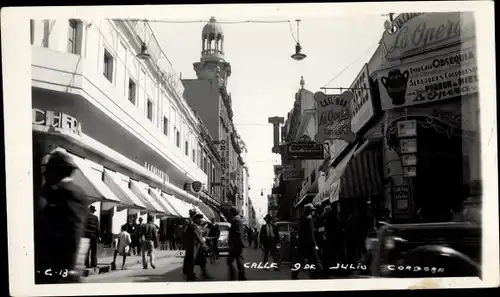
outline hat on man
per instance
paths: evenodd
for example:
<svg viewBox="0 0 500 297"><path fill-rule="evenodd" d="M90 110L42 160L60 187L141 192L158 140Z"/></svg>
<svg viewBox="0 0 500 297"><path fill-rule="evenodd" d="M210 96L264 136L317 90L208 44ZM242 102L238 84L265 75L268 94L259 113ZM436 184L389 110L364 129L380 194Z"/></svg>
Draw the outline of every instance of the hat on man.
<svg viewBox="0 0 500 297"><path fill-rule="evenodd" d="M272 221L272 216L269 214L267 214L264 218L265 221Z"/></svg>
<svg viewBox="0 0 500 297"><path fill-rule="evenodd" d="M308 211L315 210L315 208L313 204L311 203L309 203L304 206L305 210L310 210Z"/></svg>
<svg viewBox="0 0 500 297"><path fill-rule="evenodd" d="M91 212L95 212L96 210L96 209L94 205L91 205L90 204L89 209Z"/></svg>
<svg viewBox="0 0 500 297"><path fill-rule="evenodd" d="M44 164L42 164L42 166L51 167L62 167L77 168L70 155L64 152L60 151L53 151L49 156L49 157L48 161Z"/></svg>
<svg viewBox="0 0 500 297"><path fill-rule="evenodd" d="M203 215L199 213L195 213L197 214L194 214L194 218L203 218Z"/></svg>
<svg viewBox="0 0 500 297"><path fill-rule="evenodd" d="M189 211L189 215L190 217L194 217L197 213L197 211L193 209L190 209Z"/></svg>

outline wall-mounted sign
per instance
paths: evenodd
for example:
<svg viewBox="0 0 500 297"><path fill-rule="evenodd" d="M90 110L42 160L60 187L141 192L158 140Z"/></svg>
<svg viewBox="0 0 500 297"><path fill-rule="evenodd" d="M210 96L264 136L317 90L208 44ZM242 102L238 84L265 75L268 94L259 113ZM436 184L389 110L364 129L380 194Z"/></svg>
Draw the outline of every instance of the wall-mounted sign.
<svg viewBox="0 0 500 297"><path fill-rule="evenodd" d="M146 161L144 164L144 166L147 170L156 175L162 179L165 184L166 181L167 183L169 179L167 174L163 171L157 168L151 164Z"/></svg>
<svg viewBox="0 0 500 297"><path fill-rule="evenodd" d="M382 38L386 58L390 60L397 59L429 51L438 49L461 43L475 37L475 21L473 12L442 12L437 13L404 13L399 15L394 21L394 30L385 31Z"/></svg>
<svg viewBox="0 0 500 297"><path fill-rule="evenodd" d="M378 78L382 109L386 110L398 107L408 106L438 101L474 93L478 93L478 71L477 66L476 53L474 48L469 48L443 55L437 56L435 58L403 65L383 70L377 74Z"/></svg>
<svg viewBox="0 0 500 297"><path fill-rule="evenodd" d="M417 121L415 120L408 120L406 121L399 121L397 124L397 133L398 137L413 137L417 135Z"/></svg>
<svg viewBox="0 0 500 297"><path fill-rule="evenodd" d="M409 206L410 193L409 186L410 185L396 185L398 186L394 186L394 192L393 190L396 208L397 211L404 211L408 210Z"/></svg>
<svg viewBox="0 0 500 297"><path fill-rule="evenodd" d="M417 140L416 138L412 138L410 139L400 139L400 150L401 154L409 154L416 153L417 151Z"/></svg>
<svg viewBox="0 0 500 297"><path fill-rule="evenodd" d="M351 114L351 131L356 134L360 129L364 127L369 120L374 116L374 112L372 94L370 88L370 78L368 70L368 64L365 64L360 72L350 87L353 94L353 98L351 102L350 108Z"/></svg>
<svg viewBox="0 0 500 297"><path fill-rule="evenodd" d="M305 177L304 169L302 168L288 168L283 170L283 179L284 181L299 180L303 180Z"/></svg>
<svg viewBox="0 0 500 297"><path fill-rule="evenodd" d="M350 142L355 139L355 135L351 130L351 117L350 104L354 97L353 92L347 91L339 95L327 95L322 92L318 92L314 94L314 99L316 102L317 123L318 131L315 137L316 142L323 143L327 140L342 139Z"/></svg>
<svg viewBox="0 0 500 297"><path fill-rule="evenodd" d="M403 167L403 176L406 177L416 177L417 175L417 170L416 166L407 166Z"/></svg>
<svg viewBox="0 0 500 297"><path fill-rule="evenodd" d="M48 110L36 109L32 109L32 125L41 125L55 128L60 129L71 132L77 135L81 135L82 129L80 122L73 117L63 113Z"/></svg>
<svg viewBox="0 0 500 297"><path fill-rule="evenodd" d="M417 162L417 158L416 154L405 154L401 156L402 167L403 166L415 166Z"/></svg>
<svg viewBox="0 0 500 297"><path fill-rule="evenodd" d="M202 188L202 183L198 181L194 181L191 185L193 191L196 193L200 192L200 191Z"/></svg>
<svg viewBox="0 0 500 297"><path fill-rule="evenodd" d="M229 152L227 145L229 141L225 139L221 139L219 142L219 149L221 158L220 160L221 166L221 170L220 185L222 189L226 191L226 195L228 193L229 185L228 160L228 150Z"/></svg>
<svg viewBox="0 0 500 297"><path fill-rule="evenodd" d="M287 158L291 160L320 160L324 159L324 149L323 145L310 141L300 141L292 143L287 145Z"/></svg>

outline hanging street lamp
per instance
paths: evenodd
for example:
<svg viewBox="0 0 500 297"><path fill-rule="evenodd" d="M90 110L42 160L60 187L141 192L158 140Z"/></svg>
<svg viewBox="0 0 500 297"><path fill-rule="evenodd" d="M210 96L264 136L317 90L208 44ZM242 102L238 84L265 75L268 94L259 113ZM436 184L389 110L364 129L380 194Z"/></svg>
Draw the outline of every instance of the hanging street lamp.
<svg viewBox="0 0 500 297"><path fill-rule="evenodd" d="M299 28L299 24L301 20L296 20L297 24L297 42L295 48L295 54L293 54L292 53L291 58L297 61L301 61L307 57L308 56L302 53L301 54L302 48L300 44Z"/></svg>

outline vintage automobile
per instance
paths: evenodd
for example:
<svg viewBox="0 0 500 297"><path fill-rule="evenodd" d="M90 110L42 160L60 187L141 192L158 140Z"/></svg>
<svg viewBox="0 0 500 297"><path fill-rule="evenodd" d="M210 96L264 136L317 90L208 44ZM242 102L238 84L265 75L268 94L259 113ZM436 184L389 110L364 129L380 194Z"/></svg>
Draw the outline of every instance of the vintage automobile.
<svg viewBox="0 0 500 297"><path fill-rule="evenodd" d="M278 228L279 235L280 241L277 246L279 254L283 264L291 263L293 257L294 251L293 251L298 234L298 223L287 221L277 221L276 224Z"/></svg>
<svg viewBox="0 0 500 297"><path fill-rule="evenodd" d="M378 230L376 238L367 239L367 253L362 261L362 269L358 270L356 274L377 277L415 278L424 277L453 277L480 276L481 272L480 262L481 256L481 238L482 234L480 225L472 222L461 221L461 222L404 224L386 224Z"/></svg>

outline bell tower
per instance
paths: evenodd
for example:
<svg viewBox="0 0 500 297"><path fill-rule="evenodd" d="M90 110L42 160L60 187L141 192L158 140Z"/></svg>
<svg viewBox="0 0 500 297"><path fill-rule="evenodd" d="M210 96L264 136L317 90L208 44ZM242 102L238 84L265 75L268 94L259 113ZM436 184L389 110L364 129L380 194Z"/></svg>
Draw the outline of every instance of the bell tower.
<svg viewBox="0 0 500 297"><path fill-rule="evenodd" d="M202 34L202 48L200 62L192 63L198 79L206 79L216 81L219 87L227 85L227 80L231 73L231 67L229 63L225 61L224 52L224 34L221 25L216 21L215 17L211 17L208 23L203 27Z"/></svg>

